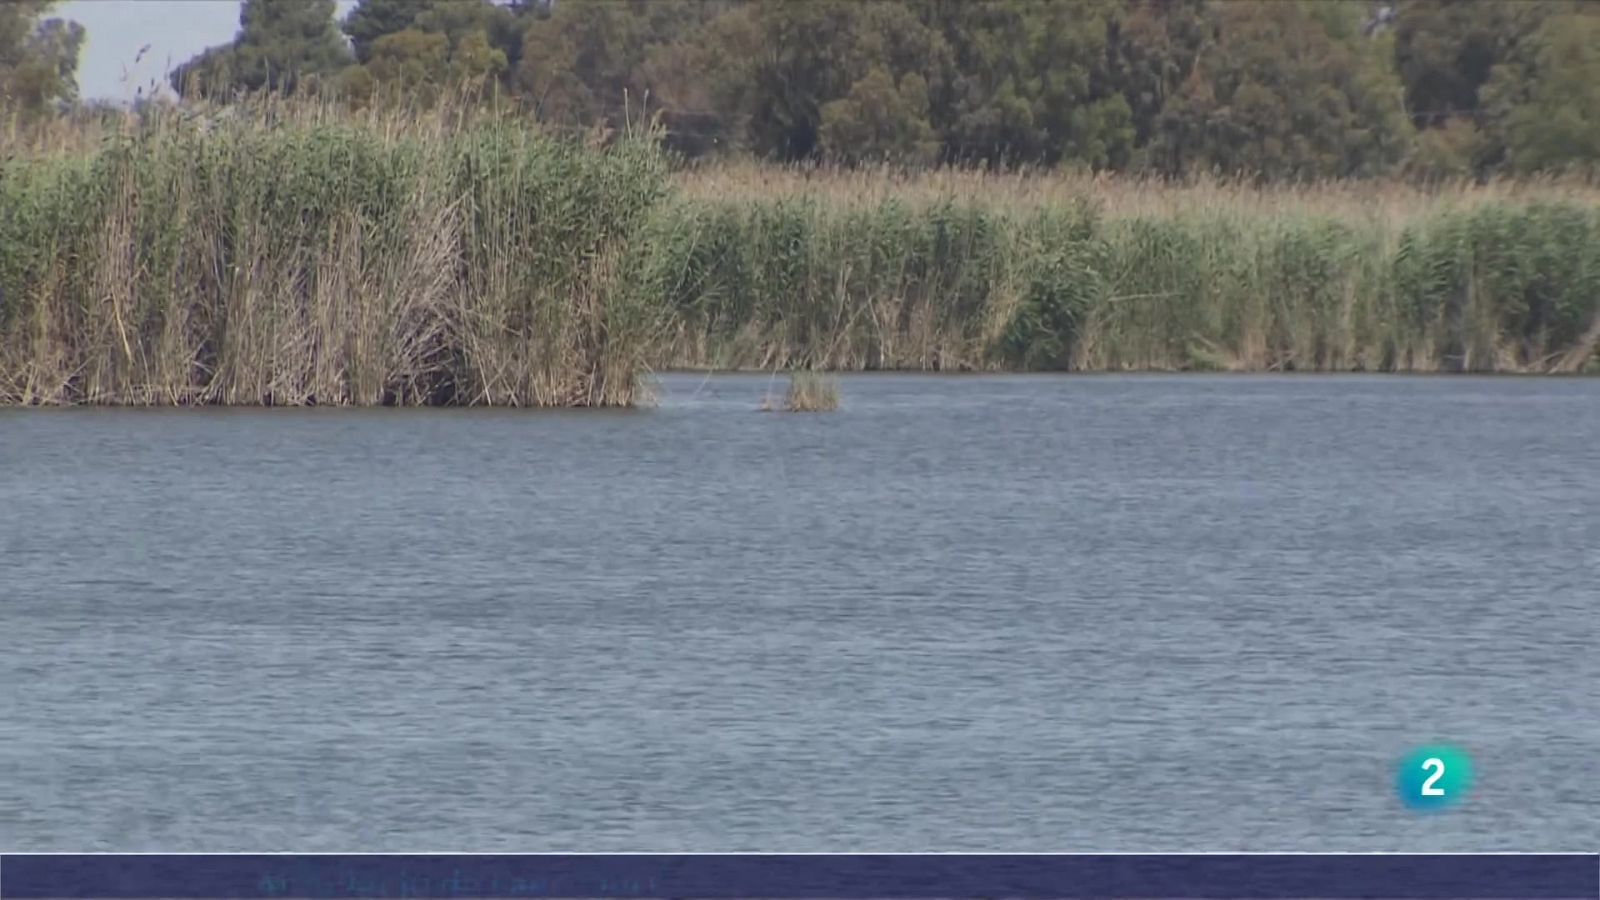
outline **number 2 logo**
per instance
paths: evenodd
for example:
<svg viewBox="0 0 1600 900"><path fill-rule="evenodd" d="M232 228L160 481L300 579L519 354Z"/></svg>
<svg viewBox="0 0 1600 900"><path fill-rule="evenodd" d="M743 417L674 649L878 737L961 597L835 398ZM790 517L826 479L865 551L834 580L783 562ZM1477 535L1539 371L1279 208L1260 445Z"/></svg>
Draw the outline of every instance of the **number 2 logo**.
<svg viewBox="0 0 1600 900"><path fill-rule="evenodd" d="M1442 760L1436 757L1430 757L1422 763L1422 769L1433 772L1423 783L1421 789L1421 796L1444 796L1446 792L1441 788L1435 787L1436 783L1442 778L1445 772L1445 766Z"/></svg>
<svg viewBox="0 0 1600 900"><path fill-rule="evenodd" d="M1405 805L1419 812L1441 811L1459 803L1465 798L1473 781L1473 766L1470 757L1458 748L1442 745L1416 747L1401 759L1395 773L1397 794Z"/></svg>

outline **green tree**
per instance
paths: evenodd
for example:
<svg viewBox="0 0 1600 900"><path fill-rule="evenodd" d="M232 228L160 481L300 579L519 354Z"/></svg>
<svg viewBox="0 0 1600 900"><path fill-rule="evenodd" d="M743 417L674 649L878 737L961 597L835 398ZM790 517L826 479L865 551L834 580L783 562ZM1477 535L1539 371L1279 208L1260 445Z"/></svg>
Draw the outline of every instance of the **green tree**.
<svg viewBox="0 0 1600 900"><path fill-rule="evenodd" d="M335 0L245 0L241 8L239 31L232 43L209 49L177 68L171 75L172 86L181 94L197 90L202 92L270 89L288 93L319 77L335 74L350 62L350 54L334 22Z"/></svg>
<svg viewBox="0 0 1600 900"><path fill-rule="evenodd" d="M355 69L363 69L375 85L401 86L415 98L430 103L444 87L449 75L449 41L446 35L407 28L398 32L383 35L372 42L367 51L367 61ZM347 78L347 83L357 77L354 68Z"/></svg>
<svg viewBox="0 0 1600 900"><path fill-rule="evenodd" d="M1142 151L1151 144L1163 124L1162 115L1170 100L1183 89L1212 31L1204 0L1128 0L1108 22L1106 78L1128 107L1134 145Z"/></svg>
<svg viewBox="0 0 1600 900"><path fill-rule="evenodd" d="M922 97L938 91L948 73L949 51L940 35L924 23L907 3L860 3L841 0L792 3L754 3L731 10L718 25L717 66L706 76L716 84L717 103L741 121L745 145L758 155L784 159L810 159L826 149L839 153L841 146L823 147L823 113L831 102L834 139L849 131L873 135L891 119L926 119ZM893 129L910 128L905 134L922 133L922 124L904 121ZM858 119L882 114L889 117L875 126Z"/></svg>
<svg viewBox="0 0 1600 900"><path fill-rule="evenodd" d="M987 0L965 3L941 1L925 5L926 15L952 49L954 64L946 93L937 101L935 115L951 158L970 160L1023 160L1049 163L1071 158L1102 165L1125 162L1133 146L1132 108L1113 79L1110 39L1123 4L1114 0L1086 0L1080 3L1057 3L1044 0Z"/></svg>
<svg viewBox="0 0 1600 900"><path fill-rule="evenodd" d="M503 7L485 0L361 0L341 23L358 62L341 77L344 93L356 103L368 102L375 92L408 97L411 101L429 105L445 90L465 89L476 92L487 90L509 74L513 65L508 51L519 49L525 18L518 8Z"/></svg>
<svg viewBox="0 0 1600 900"><path fill-rule="evenodd" d="M1448 119L1440 126L1421 129L1417 134L1415 143L1405 164L1405 170L1408 175L1421 180L1464 179L1472 177L1477 171L1477 162L1483 155L1484 137L1472 118L1462 116Z"/></svg>
<svg viewBox="0 0 1600 900"><path fill-rule="evenodd" d="M616 130L625 117L660 116L671 147L690 155L726 150L785 160L1073 164L1178 175L1204 169L1282 179L1363 176L1399 171L1430 178L1583 165L1594 156L1596 4L1593 0L1387 0L1395 15L1374 16L1377 0L556 0L360 0L341 23L349 48L332 28L333 0L245 0L239 37L179 68L174 84L293 90L308 78L339 72L342 88L358 103L380 93L426 103L463 83L504 91L546 123L577 129ZM37 107L71 97L70 68L79 38L65 25L34 27L41 1L0 2L0 48L32 41L34 58L56 62L19 69L17 53L0 57L0 84Z"/></svg>
<svg viewBox="0 0 1600 900"><path fill-rule="evenodd" d="M449 38L452 58L460 69L484 72L490 69L509 77L520 60L522 42L527 29L537 19L526 4L510 6L483 0L433 0L416 18L415 27L425 31L443 33ZM476 64L467 60L476 55Z"/></svg>
<svg viewBox="0 0 1600 900"><path fill-rule="evenodd" d="M340 23L341 30L350 38L351 48L358 63L365 64L372 58L374 46L380 39L414 28L419 17L433 5L434 0L361 0Z"/></svg>
<svg viewBox="0 0 1600 900"><path fill-rule="evenodd" d="M508 61L504 52L493 45L487 32L483 30L474 30L461 35L455 42L450 56L451 77L458 81L481 82L508 71Z"/></svg>
<svg viewBox="0 0 1600 900"><path fill-rule="evenodd" d="M49 0L11 0L0 5L0 108L17 111L28 117L39 115L59 105L75 101L77 97L76 70L84 36L84 29L76 23L56 18L42 18L54 4Z"/></svg>
<svg viewBox="0 0 1600 900"><path fill-rule="evenodd" d="M1518 172L1575 167L1600 167L1600 15L1573 14L1549 17L1533 37L1533 72L1521 73L1507 67L1499 68L1490 81L1526 79L1531 84L1522 92L1509 85L1496 93L1513 97L1525 93L1526 99L1506 112L1508 162Z"/></svg>
<svg viewBox="0 0 1600 900"><path fill-rule="evenodd" d="M926 163L934 159L938 152L938 143L927 120L928 102L926 84L920 75L912 73L902 76L898 83L882 68L874 67L852 86L846 97L823 104L820 111L820 149L827 157L848 162L871 161L892 161Z"/></svg>
<svg viewBox="0 0 1600 900"><path fill-rule="evenodd" d="M487 36L480 30L459 37L453 49L448 35L413 28L376 38L369 49L367 62L347 69L342 76L343 91L349 99L359 104L369 103L374 94L386 92L392 100L395 95L424 106L430 105L446 92L459 91L465 97L481 95L507 67L504 53L489 45Z"/></svg>
<svg viewBox="0 0 1600 900"><path fill-rule="evenodd" d="M1234 2L1208 7L1214 37L1207 43L1177 96L1163 110L1164 123L1153 156L1166 162L1171 175L1198 168L1249 174L1264 178L1313 178L1373 175L1388 171L1403 158L1411 137L1399 102L1400 86L1384 57L1359 31L1358 4L1282 0L1278 2Z"/></svg>
<svg viewBox="0 0 1600 900"><path fill-rule="evenodd" d="M1394 52L1411 118L1422 131L1417 149L1418 161L1426 158L1457 171L1463 163L1480 176L1506 166L1512 126L1509 114L1528 103L1539 75L1537 33L1554 16L1596 12L1596 5L1585 0L1404 0L1395 17ZM1447 150L1470 157L1448 163L1440 154ZM1449 135L1430 133L1439 129L1449 130Z"/></svg>
<svg viewBox="0 0 1600 900"><path fill-rule="evenodd" d="M734 5L724 0L629 0L622 2L567 2L557 3L546 17L534 16L526 28L513 80L516 90L542 121L571 126L619 126L626 114L640 115L647 98L667 99L699 116L712 101L701 88L711 56L687 41L693 36L711 38L710 23ZM676 122L703 130L707 122ZM675 124L668 106L669 126Z"/></svg>
<svg viewBox="0 0 1600 900"><path fill-rule="evenodd" d="M637 72L640 86L647 92L652 114L660 117L668 147L689 157L736 151L746 146L744 111L731 99L739 94L728 82L730 58L757 43L749 15L729 12L737 5L732 2L698 4L702 22L674 29L670 39L650 45Z"/></svg>
<svg viewBox="0 0 1600 900"><path fill-rule="evenodd" d="M1406 0L1397 5L1394 26L1396 64L1403 84L1407 109L1419 127L1436 127L1457 116L1476 116L1480 108L1479 90L1488 82L1495 66L1505 61L1518 43L1532 33L1549 13L1549 4L1536 0Z"/></svg>

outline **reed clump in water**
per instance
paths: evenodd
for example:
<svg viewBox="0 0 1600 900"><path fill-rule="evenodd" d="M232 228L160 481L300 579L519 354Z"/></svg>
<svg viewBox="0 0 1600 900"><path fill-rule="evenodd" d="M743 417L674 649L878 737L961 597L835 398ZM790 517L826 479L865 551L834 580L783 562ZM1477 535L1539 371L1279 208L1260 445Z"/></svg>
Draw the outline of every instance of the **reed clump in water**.
<svg viewBox="0 0 1600 900"><path fill-rule="evenodd" d="M1531 182L1419 187L1373 182L1271 188L1209 181L1186 185L1071 174L897 173L734 166L685 172L651 221L649 247L676 326L658 360L663 365L775 368L974 370L1035 369L1071 370L1578 371L1592 365L1600 335L1600 190L1582 183Z"/></svg>
<svg viewBox="0 0 1600 900"><path fill-rule="evenodd" d="M633 270L629 244L668 188L666 165L648 136L598 151L547 137L523 125L487 117L352 114L337 107L264 101L198 115L176 109L99 125L97 135L28 146L0 166L0 403L612 406L633 403L660 304Z"/></svg>
<svg viewBox="0 0 1600 900"><path fill-rule="evenodd" d="M840 401L840 391L837 378L828 374L809 371L798 371L791 374L782 409L791 412L824 412L838 409Z"/></svg>

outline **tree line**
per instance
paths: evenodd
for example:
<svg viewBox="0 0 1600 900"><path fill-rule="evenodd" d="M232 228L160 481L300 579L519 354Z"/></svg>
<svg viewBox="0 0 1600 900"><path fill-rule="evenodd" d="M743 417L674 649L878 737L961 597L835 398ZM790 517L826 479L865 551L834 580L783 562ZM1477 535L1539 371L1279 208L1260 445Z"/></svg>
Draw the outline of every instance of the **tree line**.
<svg viewBox="0 0 1600 900"><path fill-rule="evenodd" d="M642 116L659 115L672 149L690 158L735 154L786 162L1070 166L1171 176L1211 172L1281 180L1379 176L1472 177L1600 168L1600 4L1581 0L680 0L361 0L340 19L333 0L243 0L237 37L179 66L169 78L177 94L225 100L256 91L331 94L352 105L399 102L429 105L447 94L521 110L552 127L604 134ZM39 109L70 104L81 29L44 16L47 2L28 0L0 5L0 83L7 105Z"/></svg>

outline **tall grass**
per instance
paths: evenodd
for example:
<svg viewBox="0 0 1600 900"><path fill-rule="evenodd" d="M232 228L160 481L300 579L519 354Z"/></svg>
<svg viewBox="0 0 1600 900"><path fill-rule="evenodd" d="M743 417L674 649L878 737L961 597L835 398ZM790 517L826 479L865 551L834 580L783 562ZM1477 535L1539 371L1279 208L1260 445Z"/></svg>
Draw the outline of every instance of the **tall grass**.
<svg viewBox="0 0 1600 900"><path fill-rule="evenodd" d="M791 373L781 408L770 394L762 404L762 411L775 411L779 409L790 412L823 412L836 410L839 406L840 392L837 378L829 374L812 371L796 371Z"/></svg>
<svg viewBox="0 0 1600 900"><path fill-rule="evenodd" d="M1581 184L1526 182L1420 188L1370 182L1269 188L1223 183L1175 185L1072 174L810 170L735 165L673 173L648 132L595 148L545 136L528 123L451 112L391 114L268 102L207 111L169 110L0 133L0 403L630 405L648 368L1059 370L1186 369L1577 372L1595 367L1600 336L1600 190Z"/></svg>
<svg viewBox="0 0 1600 900"><path fill-rule="evenodd" d="M525 127L496 121L396 120L269 104L200 118L172 111L106 128L94 140L31 148L0 165L0 401L25 404L98 403L627 405L657 325L648 318L653 304L630 280L628 243L667 188L665 165L649 140L631 140L602 152L548 139Z"/></svg>
<svg viewBox="0 0 1600 900"><path fill-rule="evenodd" d="M735 168L690 172L652 220L649 246L678 322L663 361L687 366L955 369L1125 369L1575 371L1593 363L1600 322L1600 193L1586 185L1536 182L1416 187L1365 182L1268 189L1214 182L1185 186L1073 175L995 175L945 172L907 178L893 173Z"/></svg>

